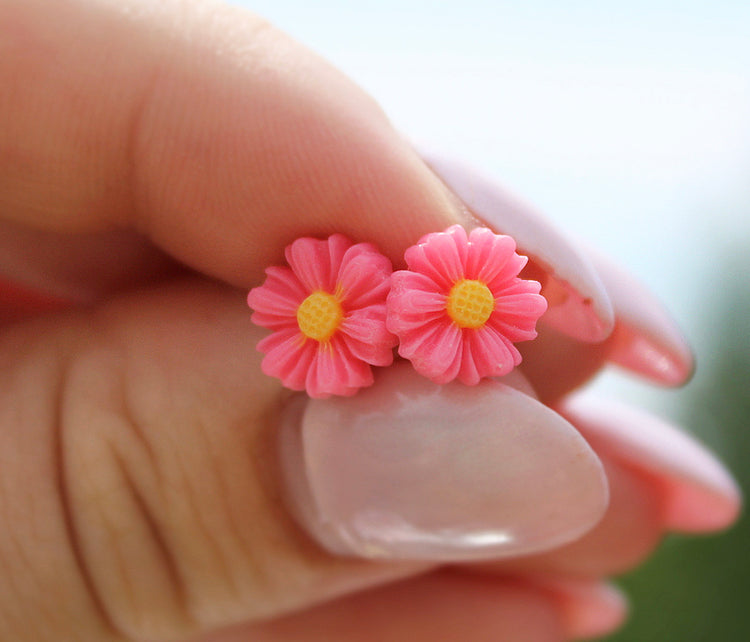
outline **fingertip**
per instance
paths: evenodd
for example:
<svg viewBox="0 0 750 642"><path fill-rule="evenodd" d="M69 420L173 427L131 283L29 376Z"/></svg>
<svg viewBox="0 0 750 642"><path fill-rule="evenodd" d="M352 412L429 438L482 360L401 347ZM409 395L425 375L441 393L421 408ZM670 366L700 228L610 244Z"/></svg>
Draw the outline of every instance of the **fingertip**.
<svg viewBox="0 0 750 642"><path fill-rule="evenodd" d="M581 580L559 580L551 583L555 590L555 600L561 610L561 619L567 639L581 640L595 638L611 634L621 627L627 617L628 611L628 603L626 595L611 583Z"/></svg>

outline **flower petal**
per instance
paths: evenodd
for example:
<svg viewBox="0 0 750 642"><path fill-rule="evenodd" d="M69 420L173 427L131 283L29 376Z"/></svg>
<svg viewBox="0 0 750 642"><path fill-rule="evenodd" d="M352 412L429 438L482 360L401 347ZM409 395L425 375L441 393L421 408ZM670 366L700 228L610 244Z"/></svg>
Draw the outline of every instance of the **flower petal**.
<svg viewBox="0 0 750 642"><path fill-rule="evenodd" d="M405 251L405 258L409 269L426 275L439 285L442 290L447 292L454 283L464 277L465 271L465 265L468 253L468 238L464 229L459 225L453 225L444 232L427 234L417 245L412 246Z"/></svg>
<svg viewBox="0 0 750 642"><path fill-rule="evenodd" d="M494 230L514 237L519 247L547 272L561 295L560 302L550 308L544 318L545 322L582 341L600 342L609 335L614 325L614 313L606 291L594 268L559 231L531 208L512 197L476 171L454 161L423 153L423 157L430 166L475 215Z"/></svg>
<svg viewBox="0 0 750 642"><path fill-rule="evenodd" d="M293 390L304 390L306 377L314 358L316 346L315 342L305 340L297 328L278 331L261 340L258 344L257 349L266 355L261 364L262 371L267 375L280 379L283 385Z"/></svg>
<svg viewBox="0 0 750 642"><path fill-rule="evenodd" d="M373 384L371 367L353 356L346 345L338 337L334 337L328 344L319 344L312 367L308 371L306 381L306 389L309 396L313 398L325 398L331 395L348 396L355 393L359 388Z"/></svg>
<svg viewBox="0 0 750 642"><path fill-rule="evenodd" d="M297 239L285 249L285 255L288 263L309 294L319 289L332 293L335 286L335 277L339 271L330 269L332 262L339 254L343 255L341 239L350 244L343 235L333 235L329 240L322 240L305 237Z"/></svg>
<svg viewBox="0 0 750 642"><path fill-rule="evenodd" d="M499 235L484 227L479 227L472 230L469 237L470 244L466 264L465 278L479 280L486 284L492 289L491 283L496 280L502 283L516 277L527 260L515 253L516 245L514 239L506 235Z"/></svg>
<svg viewBox="0 0 750 642"><path fill-rule="evenodd" d="M443 373L432 378L432 381L441 385L446 384L456 379L461 369L465 359L465 350L466 344L462 337L459 341L453 359L449 364Z"/></svg>
<svg viewBox="0 0 750 642"><path fill-rule="evenodd" d="M268 267L266 271L267 278L262 285L251 290L248 295L247 302L254 312L251 318L256 325L272 329L278 329L296 323L296 310L307 295L302 285L290 268L282 267Z"/></svg>
<svg viewBox="0 0 750 642"><path fill-rule="evenodd" d="M351 250L353 246L352 242L346 237L341 234L333 234L327 239L329 254L329 272L330 276L327 285L329 289L325 290L333 293L337 285L337 279L346 256ZM365 245L372 247L369 243Z"/></svg>
<svg viewBox="0 0 750 642"><path fill-rule="evenodd" d="M467 348L465 356L465 361L470 358L474 363L476 372L480 377L495 376L502 376L512 371L514 367L521 362L521 355L509 339L493 329L485 327L466 333L466 340ZM478 380L473 380L474 372L467 365L460 373L459 378L462 382L471 385L477 384Z"/></svg>
<svg viewBox="0 0 750 642"><path fill-rule="evenodd" d="M485 281L490 290L494 291L503 290L513 283L517 276L528 263L528 257L519 255L514 252L502 268ZM538 292L541 288L541 285L536 291Z"/></svg>
<svg viewBox="0 0 750 642"><path fill-rule="evenodd" d="M398 343L397 338L387 330L385 323L385 306L372 306L363 310L354 311L345 320L340 329L343 342L347 345L353 356L369 364L380 366L389 366L393 360L393 349Z"/></svg>
<svg viewBox="0 0 750 642"><path fill-rule="evenodd" d="M446 295L436 291L437 287L431 279L424 275L408 271L397 271L391 277L391 290L387 299L387 326L390 331L396 334L410 331L438 319L445 318Z"/></svg>
<svg viewBox="0 0 750 642"><path fill-rule="evenodd" d="M417 372L433 380L437 383L444 382L443 377L453 363L462 341L462 331L453 324L446 318L433 322L417 331L406 334L400 337L399 354L403 357L409 359Z"/></svg>
<svg viewBox="0 0 750 642"><path fill-rule="evenodd" d="M336 287L342 291L344 309L350 310L384 302L390 288L390 278L392 267L389 259L378 252L372 244L360 243L349 248L344 256L338 274Z"/></svg>
<svg viewBox="0 0 750 642"><path fill-rule="evenodd" d="M488 321L503 322L512 325L520 329L533 331L539 318L547 308L547 302L541 295L530 292L525 292L518 294L496 297L494 310Z"/></svg>

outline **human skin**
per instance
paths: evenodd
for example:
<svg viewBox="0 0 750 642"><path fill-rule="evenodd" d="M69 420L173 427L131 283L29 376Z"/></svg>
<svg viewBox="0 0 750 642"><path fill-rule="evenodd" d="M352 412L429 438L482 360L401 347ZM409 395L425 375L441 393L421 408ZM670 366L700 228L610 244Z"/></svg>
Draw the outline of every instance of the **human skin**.
<svg viewBox="0 0 750 642"><path fill-rule="evenodd" d="M714 483L699 457L675 475L675 462L626 447L607 433L592 441L607 474L611 502L600 524L574 543L533 556L452 567L426 562L373 562L329 554L308 537L282 507L274 439L286 393L276 381L262 375L255 346L263 332L248 325L245 291L261 282L264 267L282 262L283 247L300 235L324 237L334 232L374 243L397 265L416 238L468 220L458 200L393 129L375 102L326 63L254 15L211 2L1 0L0 16L0 273L38 296L0 330L0 640L113 640L342 640L453 640L470 628L473 638L548 642L607 632L624 617L624 601L606 585L605 579L642 561L668 529L709 531L731 523L739 500L731 486ZM565 381L583 382L607 357L607 345L574 344L549 332L538 345L558 344L571 355ZM526 374L543 397L561 397L560 383L549 383L531 349Z"/></svg>

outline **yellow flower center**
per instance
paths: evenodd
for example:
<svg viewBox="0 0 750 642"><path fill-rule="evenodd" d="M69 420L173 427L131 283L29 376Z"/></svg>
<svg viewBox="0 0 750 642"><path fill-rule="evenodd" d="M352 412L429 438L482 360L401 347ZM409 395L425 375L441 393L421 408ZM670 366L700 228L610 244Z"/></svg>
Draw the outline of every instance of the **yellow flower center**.
<svg viewBox="0 0 750 642"><path fill-rule="evenodd" d="M455 283L448 294L446 305L446 309L449 316L458 327L476 329L484 325L495 308L495 299L487 285L480 281L476 280L463 279Z"/></svg>
<svg viewBox="0 0 750 642"><path fill-rule="evenodd" d="M340 326L344 315L339 299L335 296L323 291L316 291L309 295L300 305L297 310L296 317L300 331L307 337L322 342L328 341Z"/></svg>

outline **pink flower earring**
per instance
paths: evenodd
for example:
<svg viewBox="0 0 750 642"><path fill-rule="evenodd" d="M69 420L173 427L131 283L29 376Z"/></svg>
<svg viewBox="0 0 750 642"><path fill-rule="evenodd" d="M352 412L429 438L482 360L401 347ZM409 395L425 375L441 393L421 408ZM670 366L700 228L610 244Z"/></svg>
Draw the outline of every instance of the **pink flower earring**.
<svg viewBox="0 0 750 642"><path fill-rule="evenodd" d="M265 374L279 378L284 386L293 390L306 390L310 397L325 398L331 395L352 396L358 389L373 384L372 366L389 366L393 360L393 348L398 340L385 328L386 297L390 288L391 263L369 243L354 244L339 233L325 240L299 238L286 248L285 254L289 267L270 267L266 269L267 278L262 285L250 291L247 301L253 311L252 322L274 332L259 342L258 349L265 354L261 367Z"/></svg>
<svg viewBox="0 0 750 642"><path fill-rule="evenodd" d="M475 385L484 377L505 375L521 362L521 355L513 344L536 338L535 323L547 309L546 299L539 294L541 287L539 283L517 277L528 259L515 253L516 243L511 237L497 234L486 228L474 228L468 236L461 225L454 225L444 232L428 234L404 253L409 270L393 272L392 287L387 299L387 328L400 339L399 355L411 361L416 371L440 385L457 378L465 384Z"/></svg>
<svg viewBox="0 0 750 642"><path fill-rule="evenodd" d="M418 373L441 385L457 378L466 385L475 385L484 377L507 375L522 359L514 343L536 338L535 323L548 307L537 282L517 277L528 260L517 253L514 239L478 227L469 234L458 224L443 232L428 234L404 253L409 269L392 273L390 261L368 243L354 244L338 233L325 240L298 238L284 252L290 267L267 267L265 283L249 292L248 305L254 310L251 321L274 332L259 342L258 349L265 354L262 364L263 373L279 378L286 388L306 391L311 397L348 396L373 383L372 366L389 366L393 360L393 348L399 343L399 355L411 361Z"/></svg>

